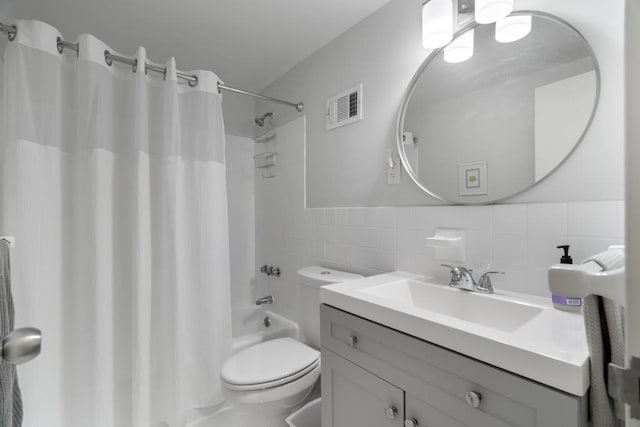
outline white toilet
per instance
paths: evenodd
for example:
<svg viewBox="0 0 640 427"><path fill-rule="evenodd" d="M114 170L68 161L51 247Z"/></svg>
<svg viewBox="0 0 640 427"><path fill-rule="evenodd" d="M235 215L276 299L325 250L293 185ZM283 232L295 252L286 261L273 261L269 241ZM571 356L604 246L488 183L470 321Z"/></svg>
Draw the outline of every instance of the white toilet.
<svg viewBox="0 0 640 427"><path fill-rule="evenodd" d="M300 330L302 342L289 338L281 338L260 343L241 351L230 358L224 366L221 374L223 393L228 401L256 412L262 413L266 416L287 414L303 403L310 394L320 374L320 353L317 349L320 345L319 286L362 278L363 276L316 266L301 268L298 272L300 281L299 298L301 318Z"/></svg>

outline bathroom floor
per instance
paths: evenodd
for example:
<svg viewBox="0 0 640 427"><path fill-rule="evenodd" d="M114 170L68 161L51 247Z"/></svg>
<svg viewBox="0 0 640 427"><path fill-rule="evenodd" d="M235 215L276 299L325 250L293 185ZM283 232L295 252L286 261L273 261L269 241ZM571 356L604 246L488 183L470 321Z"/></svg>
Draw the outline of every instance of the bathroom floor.
<svg viewBox="0 0 640 427"><path fill-rule="evenodd" d="M226 405L212 415L193 422L187 427L247 427L251 426L270 427L286 427L286 423L282 417L271 419L267 419L263 416L256 416L245 409L230 405Z"/></svg>

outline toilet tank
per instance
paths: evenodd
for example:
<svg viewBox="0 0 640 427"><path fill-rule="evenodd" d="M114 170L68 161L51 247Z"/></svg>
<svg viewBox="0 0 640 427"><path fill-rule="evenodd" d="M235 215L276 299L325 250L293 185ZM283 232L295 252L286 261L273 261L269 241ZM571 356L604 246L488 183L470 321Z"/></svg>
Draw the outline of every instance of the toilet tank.
<svg viewBox="0 0 640 427"><path fill-rule="evenodd" d="M362 275L344 272L318 266L309 266L298 270L299 282L300 286L299 293L299 298L300 328L302 341L316 348L320 348L320 314L319 287L331 284L364 278Z"/></svg>

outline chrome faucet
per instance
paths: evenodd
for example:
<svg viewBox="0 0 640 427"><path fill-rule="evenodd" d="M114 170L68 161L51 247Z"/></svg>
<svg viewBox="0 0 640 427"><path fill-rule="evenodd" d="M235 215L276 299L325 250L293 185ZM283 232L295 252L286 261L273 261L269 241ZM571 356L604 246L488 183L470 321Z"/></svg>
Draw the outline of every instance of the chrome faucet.
<svg viewBox="0 0 640 427"><path fill-rule="evenodd" d="M490 276L493 274L506 274L503 272L493 271L489 271L480 276L478 282L476 282L472 274L472 270L462 266L453 266L445 264L440 264L444 267L450 268L451 277L449 285L451 287L467 291L473 291L490 294L494 293L494 291Z"/></svg>
<svg viewBox="0 0 640 427"><path fill-rule="evenodd" d="M444 267L450 268L451 277L449 285L451 287L464 290L473 291L476 286L476 283L472 275L472 270L462 266L453 266L446 264L440 264Z"/></svg>
<svg viewBox="0 0 640 427"><path fill-rule="evenodd" d="M268 304L273 304L274 302L274 298L272 295L268 295L268 296L263 297L256 300L256 305L261 306L259 305Z"/></svg>

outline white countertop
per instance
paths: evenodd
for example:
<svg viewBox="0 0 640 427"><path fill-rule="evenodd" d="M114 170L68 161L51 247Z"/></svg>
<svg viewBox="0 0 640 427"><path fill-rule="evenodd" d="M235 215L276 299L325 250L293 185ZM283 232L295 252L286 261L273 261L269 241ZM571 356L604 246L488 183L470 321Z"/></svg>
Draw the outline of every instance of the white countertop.
<svg viewBox="0 0 640 427"><path fill-rule="evenodd" d="M320 288L320 302L324 303L438 345L577 396L584 396L589 386L589 357L582 315L575 313L570 313L554 309L550 299L504 291L497 289L493 295L477 295L481 298L491 298L516 301L541 309L540 313L513 331L505 331L459 319L421 308L407 305L363 292L363 290L395 281L408 279L447 287L442 280L400 272L394 272L327 286Z"/></svg>

